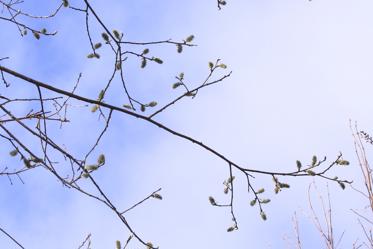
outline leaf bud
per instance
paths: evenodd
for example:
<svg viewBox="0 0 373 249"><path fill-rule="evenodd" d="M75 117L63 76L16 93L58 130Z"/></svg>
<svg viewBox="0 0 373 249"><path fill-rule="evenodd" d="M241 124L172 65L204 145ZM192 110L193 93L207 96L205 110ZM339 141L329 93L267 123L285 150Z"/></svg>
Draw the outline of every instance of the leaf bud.
<svg viewBox="0 0 373 249"><path fill-rule="evenodd" d="M314 176L317 174L315 172L311 170L307 170L307 174L312 175L310 176Z"/></svg>
<svg viewBox="0 0 373 249"><path fill-rule="evenodd" d="M118 61L115 65L116 70L120 70L122 66L122 65L121 61Z"/></svg>
<svg viewBox="0 0 373 249"><path fill-rule="evenodd" d="M148 106L151 107L155 107L157 104L157 102L155 101L153 101L149 103Z"/></svg>
<svg viewBox="0 0 373 249"><path fill-rule="evenodd" d="M180 44L175 45L177 46L177 51L178 53L182 53L183 49L182 45Z"/></svg>
<svg viewBox="0 0 373 249"><path fill-rule="evenodd" d="M264 199L260 201L261 203L266 204L270 202L270 199Z"/></svg>
<svg viewBox="0 0 373 249"><path fill-rule="evenodd" d="M104 97L105 93L105 91L103 90L101 90L98 97L97 101L102 101Z"/></svg>
<svg viewBox="0 0 373 249"><path fill-rule="evenodd" d="M216 206L217 204L215 200L212 196L209 196L209 201L211 205Z"/></svg>
<svg viewBox="0 0 373 249"><path fill-rule="evenodd" d="M152 197L156 199L162 200L163 198L160 194L156 193L152 194Z"/></svg>
<svg viewBox="0 0 373 249"><path fill-rule="evenodd" d="M96 112L99 108L99 105L94 105L93 107L92 105L91 111L92 113Z"/></svg>
<svg viewBox="0 0 373 249"><path fill-rule="evenodd" d="M40 38L40 34L37 32L33 31L34 38L35 37L38 41Z"/></svg>
<svg viewBox="0 0 373 249"><path fill-rule="evenodd" d="M104 154L100 154L97 160L98 165L100 165L100 166L105 164L105 155Z"/></svg>
<svg viewBox="0 0 373 249"><path fill-rule="evenodd" d="M155 57L154 59L153 57L153 61L154 61L159 64L162 64L164 62L159 58Z"/></svg>
<svg viewBox="0 0 373 249"><path fill-rule="evenodd" d="M267 217L265 213L263 212L265 211L261 211L260 213L261 217L263 220L267 220Z"/></svg>
<svg viewBox="0 0 373 249"><path fill-rule="evenodd" d="M282 188L290 188L290 185L286 183L279 183L279 187Z"/></svg>
<svg viewBox="0 0 373 249"><path fill-rule="evenodd" d="M9 152L10 156L14 157L15 156L18 154L18 150L14 149L16 150L13 150Z"/></svg>
<svg viewBox="0 0 373 249"><path fill-rule="evenodd" d="M63 0L63 5L64 7L68 7L69 5L69 4L68 0Z"/></svg>
<svg viewBox="0 0 373 249"><path fill-rule="evenodd" d="M100 43L96 43L94 46L95 49L99 49L102 45L102 43L98 42Z"/></svg>
<svg viewBox="0 0 373 249"><path fill-rule="evenodd" d="M335 162L339 165L346 166L350 164L349 161L345 160L338 160Z"/></svg>
<svg viewBox="0 0 373 249"><path fill-rule="evenodd" d="M173 89L175 89L183 84L179 82L176 83L175 82L172 86Z"/></svg>
<svg viewBox="0 0 373 249"><path fill-rule="evenodd" d="M191 35L187 37L185 41L188 43L188 42L192 42L194 38L194 35Z"/></svg>
<svg viewBox="0 0 373 249"><path fill-rule="evenodd" d="M338 182L340 186L344 191L345 188L345 184L342 182Z"/></svg>
<svg viewBox="0 0 373 249"><path fill-rule="evenodd" d="M118 239L116 242L116 249L121 249L121 243Z"/></svg>
<svg viewBox="0 0 373 249"><path fill-rule="evenodd" d="M224 189L224 194L228 194L229 188L226 186Z"/></svg>
<svg viewBox="0 0 373 249"><path fill-rule="evenodd" d="M23 162L26 168L31 168L32 167L31 162L31 161L25 158L24 157Z"/></svg>
<svg viewBox="0 0 373 249"><path fill-rule="evenodd" d="M312 161L311 166L315 166L317 162L317 157L315 155L312 157Z"/></svg>
<svg viewBox="0 0 373 249"><path fill-rule="evenodd" d="M151 242L147 242L146 246L147 244L147 249L152 249L154 247L152 243Z"/></svg>
<svg viewBox="0 0 373 249"><path fill-rule="evenodd" d="M109 41L109 37L107 33L103 32L101 35L104 41L105 40L107 43Z"/></svg>
<svg viewBox="0 0 373 249"><path fill-rule="evenodd" d="M86 165L85 167L84 165L84 169L88 171L93 171L98 169L98 165Z"/></svg>
<svg viewBox="0 0 373 249"><path fill-rule="evenodd" d="M141 64L141 68L145 68L147 64L147 60L144 58L143 57Z"/></svg>
<svg viewBox="0 0 373 249"><path fill-rule="evenodd" d="M256 203L257 199L253 199L250 203L250 206L254 206Z"/></svg>
<svg viewBox="0 0 373 249"><path fill-rule="evenodd" d="M302 163L298 160L297 159L296 163L298 171L300 171L302 166Z"/></svg>
<svg viewBox="0 0 373 249"><path fill-rule="evenodd" d="M124 108L132 110L132 107L130 105L126 104L123 105Z"/></svg>
<svg viewBox="0 0 373 249"><path fill-rule="evenodd" d="M111 31L113 32L113 33L116 38L116 39L120 40L121 38L121 37L120 33L116 30Z"/></svg>
<svg viewBox="0 0 373 249"><path fill-rule="evenodd" d="M260 194L262 193L266 190L263 188L261 188L255 193Z"/></svg>

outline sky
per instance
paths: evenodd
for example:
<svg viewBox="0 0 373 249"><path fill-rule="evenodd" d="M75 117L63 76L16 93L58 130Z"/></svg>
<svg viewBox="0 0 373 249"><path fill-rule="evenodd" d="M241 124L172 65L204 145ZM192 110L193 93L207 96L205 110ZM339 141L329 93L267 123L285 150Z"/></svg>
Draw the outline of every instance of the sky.
<svg viewBox="0 0 373 249"><path fill-rule="evenodd" d="M372 2L364 0L358 1L338 0L318 1L232 0L219 12L214 1L148 1L90 1L107 25L124 33L124 38L133 41L182 40L193 33L197 45L178 54L174 45L149 46L152 55L162 58L164 65L150 64L142 70L138 58L129 57L124 67L130 91L144 102L156 101L162 106L179 95L180 91L171 87L180 72L184 72L186 81L196 87L209 73L208 62L219 59L229 67L219 75L232 71L231 77L216 85L201 90L196 98L183 100L158 116L156 120L209 145L244 167L266 170L291 171L296 168L295 160L308 163L313 155L333 161L341 151L351 165L347 167L339 167L331 173L353 181L356 188L363 189L348 120L357 121L360 128L372 133L372 107L371 103L373 54ZM254 184L257 189L264 187L271 202L266 206L267 222L261 219L257 209L250 206L244 177L236 171L234 208L240 229L230 233L225 232L232 223L229 210L210 206L208 196L214 196L219 203L227 202L222 183L229 176L228 165L206 151L141 120L115 113L110 127L93 157L104 152L107 163L95 173L95 178L117 205L125 209L161 187L163 200L149 200L129 213L127 219L141 237L163 248L236 248L296 248L292 218L296 211L303 248L323 248L323 242L312 221L308 200L308 187L314 180L320 194L326 198L326 188L330 191L336 238L344 234L339 248L349 248L356 239L363 239L361 229L351 209L362 211L367 203L357 192L348 187L344 191L336 184L310 178L280 179L289 183L292 187L275 196L271 177L257 176ZM129 233L107 208L90 199L64 187L45 170L36 169L23 174L24 185L15 178L12 186L6 177L0 178L0 224L27 248L78 248L87 234L92 233L92 248L115 248L115 240L126 241ZM0 57L11 57L0 64L65 90L72 89L79 74L83 74L77 94L95 99L112 71L110 50L103 47L100 60L86 59L90 46L85 33L84 15L64 8L57 17L46 22L32 22L36 27L59 31L57 35L36 40L31 35L21 38L15 26L2 21L0 35ZM103 125L87 106L75 101L68 112L71 122L61 129L51 127L51 133L75 155L85 153ZM18 97L35 96L35 89L23 82L11 78L11 88L0 87L0 94ZM44 16L60 1L25 1L23 8ZM126 100L117 81L104 101L122 106ZM8 156L10 148L3 139L0 150L2 157L0 167L16 167L20 162ZM0 248L17 248L7 237L0 235ZM92 38L99 42L102 30L93 22L90 27L96 31ZM25 113L36 105L15 106L15 113ZM312 191L311 196L320 215L321 211L317 191ZM25 135L24 139L32 146L40 145ZM128 248L140 248L134 241ZM132 47L137 52L145 47ZM17 127L8 126L23 134ZM79 0L70 1L79 6Z"/></svg>

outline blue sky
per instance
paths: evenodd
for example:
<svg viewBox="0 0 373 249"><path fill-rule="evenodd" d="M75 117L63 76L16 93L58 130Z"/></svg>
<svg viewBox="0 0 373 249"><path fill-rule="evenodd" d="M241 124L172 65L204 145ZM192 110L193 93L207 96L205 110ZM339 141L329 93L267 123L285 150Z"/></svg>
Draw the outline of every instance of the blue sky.
<svg viewBox="0 0 373 249"><path fill-rule="evenodd" d="M295 169L295 160L309 161L314 154L334 160L340 151L352 164L332 173L356 181L356 187L362 188L361 180L349 128L349 119L356 120L361 128L370 131L373 119L371 106L373 53L372 3L368 1L331 0L327 1L257 1L231 0L222 11L217 11L215 1L142 1L92 1L93 6L108 25L123 32L125 37L134 41L148 41L172 38L179 41L194 33L197 47L185 49L182 54L177 54L175 45L150 47L153 54L164 59L164 65L150 64L144 69L140 69L140 60L129 58L125 71L130 90L144 102L155 100L161 105L178 96L178 91L171 88L175 76L184 71L186 80L196 85L208 74L208 62L220 58L233 72L232 76L221 84L205 89L193 100L186 99L158 116L157 120L174 129L192 136L215 148L245 167L267 170L288 171ZM267 197L273 200L265 210L269 218L265 223L261 220L256 209L249 206L250 197L245 191L245 179L237 173L235 208L240 230L230 233L225 231L231 224L229 210L209 206L208 196L212 195L223 202L222 183L228 176L227 165L210 154L151 125L116 113L112 125L95 154L105 153L108 163L94 175L120 208L127 208L161 186L163 201L151 200L128 214L128 219L140 236L163 248L294 248L292 214L297 210L303 248L322 248L322 241L309 216L307 190L312 178L288 179L291 189L275 195L270 177L257 177L255 184L257 188L266 187ZM88 233L92 233L92 248L114 248L116 240L126 241L128 233L109 210L84 196L64 188L46 172L38 169L24 174L25 185L14 179L14 186L4 176L1 180L0 209L1 225L20 240L27 248L77 248ZM87 60L86 55L90 53L85 33L84 16L64 9L60 15L45 25L36 23L37 27L58 30L57 37L35 40L31 35L20 39L15 26L3 23L0 35L1 57L10 56L4 65L64 89L71 89L80 73L84 74L77 93L94 99L111 73L111 58L105 49L100 60ZM53 134L75 154L84 153L103 124L82 103L74 102L69 114L72 122L61 130L55 129ZM330 183L336 235L346 232L339 248L348 248L362 232L350 208L361 210L365 204L364 199L348 187L344 192L336 184ZM17 96L29 96L34 93L24 82L13 81L10 89L1 88L1 94L13 94ZM38 1L38 5L29 1L28 6L38 14L44 14L59 2ZM124 104L125 98L115 85L106 100L111 103ZM0 237L0 248L15 248L6 237ZM6 158L0 166L17 165L17 161ZM31 106L18 106L17 112L27 112ZM2 155L7 155L9 148L4 144L0 149ZM318 188L325 191L325 182L316 180ZM93 36L96 41L100 40L101 29ZM319 202L314 195L315 205Z"/></svg>

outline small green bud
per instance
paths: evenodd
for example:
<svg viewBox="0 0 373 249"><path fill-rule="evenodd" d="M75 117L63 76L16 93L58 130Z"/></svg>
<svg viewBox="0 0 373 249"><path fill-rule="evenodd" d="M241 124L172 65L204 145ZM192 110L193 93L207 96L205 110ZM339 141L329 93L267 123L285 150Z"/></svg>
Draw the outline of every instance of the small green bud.
<svg viewBox="0 0 373 249"><path fill-rule="evenodd" d="M315 172L311 170L307 170L307 174L312 175L310 176L314 176L317 174Z"/></svg>
<svg viewBox="0 0 373 249"><path fill-rule="evenodd" d="M132 110L132 109L131 105L125 104L123 106L124 108Z"/></svg>
<svg viewBox="0 0 373 249"><path fill-rule="evenodd" d="M147 242L146 246L147 244L147 249L151 249L154 248L153 244L151 242Z"/></svg>
<svg viewBox="0 0 373 249"><path fill-rule="evenodd" d="M147 60L144 58L143 57L141 64L141 68L145 68L147 64Z"/></svg>
<svg viewBox="0 0 373 249"><path fill-rule="evenodd" d="M162 200L163 198L160 194L154 193L153 195L152 193L152 197L156 199Z"/></svg>
<svg viewBox="0 0 373 249"><path fill-rule="evenodd" d="M88 53L87 58L92 59L90 58L95 58L99 59L100 57L101 56L97 53L92 53L90 54L89 55Z"/></svg>
<svg viewBox="0 0 373 249"><path fill-rule="evenodd" d="M145 112L146 108L145 105L141 105L140 110L143 112Z"/></svg>
<svg viewBox="0 0 373 249"><path fill-rule="evenodd" d="M312 157L312 161L311 166L315 166L317 162L317 157L315 155Z"/></svg>
<svg viewBox="0 0 373 249"><path fill-rule="evenodd" d="M185 41L188 43L188 42L192 42L194 38L194 35L191 35L187 37Z"/></svg>
<svg viewBox="0 0 373 249"><path fill-rule="evenodd" d="M118 239L116 242L116 249L123 249L121 247L121 243Z"/></svg>
<svg viewBox="0 0 373 249"><path fill-rule="evenodd" d="M279 187L282 188L290 188L290 185L286 183L279 183Z"/></svg>
<svg viewBox="0 0 373 249"><path fill-rule="evenodd" d="M102 101L104 97L105 93L105 91L103 90L101 90L98 97L97 101Z"/></svg>
<svg viewBox="0 0 373 249"><path fill-rule="evenodd" d="M216 206L217 204L215 200L212 196L209 196L209 201L211 205Z"/></svg>
<svg viewBox="0 0 373 249"><path fill-rule="evenodd" d="M87 165L83 167L85 168L85 170L89 171L93 171L98 169L98 165Z"/></svg>
<svg viewBox="0 0 373 249"><path fill-rule="evenodd" d="M94 46L95 49L99 49L102 45L102 43L96 43Z"/></svg>
<svg viewBox="0 0 373 249"><path fill-rule="evenodd" d="M211 70L214 66L215 65L211 62L209 62L208 65Z"/></svg>
<svg viewBox="0 0 373 249"><path fill-rule="evenodd" d="M267 220L267 217L265 213L263 212L265 211L261 211L260 216L261 214L261 218L264 220Z"/></svg>
<svg viewBox="0 0 373 249"><path fill-rule="evenodd" d="M121 37L120 33L116 30L111 31L113 32L113 33L116 38L116 39L120 40L121 38Z"/></svg>
<svg viewBox="0 0 373 249"><path fill-rule="evenodd" d="M280 187L276 185L275 189L274 190L275 194L278 194L281 190L281 188Z"/></svg>
<svg viewBox="0 0 373 249"><path fill-rule="evenodd" d="M344 191L345 188L345 184L342 182L338 182L340 186Z"/></svg>
<svg viewBox="0 0 373 249"><path fill-rule="evenodd" d="M185 96L192 97L193 97L197 94L192 92L190 92L190 91L186 93Z"/></svg>
<svg viewBox="0 0 373 249"><path fill-rule="evenodd" d="M162 64L164 62L159 58L155 57L154 59L153 57L153 61L154 61L159 64Z"/></svg>
<svg viewBox="0 0 373 249"><path fill-rule="evenodd" d="M264 188L261 188L255 193L260 194L262 193L266 191L265 190Z"/></svg>
<svg viewBox="0 0 373 249"><path fill-rule="evenodd" d="M225 193L223 194L228 194L229 189L227 185L226 187L225 187L223 192Z"/></svg>
<svg viewBox="0 0 373 249"><path fill-rule="evenodd" d="M236 176L231 176L233 177L229 177L227 180L227 183L232 183L234 181L235 177Z"/></svg>
<svg viewBox="0 0 373 249"><path fill-rule="evenodd" d="M335 162L339 165L346 166L350 164L349 161L345 160L338 160Z"/></svg>
<svg viewBox="0 0 373 249"><path fill-rule="evenodd" d="M31 168L32 166L30 160L29 160L25 158L24 157L23 162L26 168Z"/></svg>
<svg viewBox="0 0 373 249"><path fill-rule="evenodd" d="M157 104L157 102L155 101L153 101L149 103L148 106L151 107L155 107Z"/></svg>
<svg viewBox="0 0 373 249"><path fill-rule="evenodd" d="M16 150L13 150L9 152L10 156L14 157L15 156L18 154L18 150L14 149Z"/></svg>
<svg viewBox="0 0 373 249"><path fill-rule="evenodd" d="M119 61L118 61L115 66L116 68L116 70L120 70L122 66L122 63Z"/></svg>
<svg viewBox="0 0 373 249"><path fill-rule="evenodd" d="M144 55L149 53L149 49L147 48L143 50L142 54Z"/></svg>
<svg viewBox="0 0 373 249"><path fill-rule="evenodd" d="M63 0L63 5L64 7L68 7L69 5L69 4L68 0Z"/></svg>
<svg viewBox="0 0 373 249"><path fill-rule="evenodd" d="M234 226L232 226L228 228L227 231L227 232L231 232L235 230L237 228Z"/></svg>
<svg viewBox="0 0 373 249"><path fill-rule="evenodd" d="M182 83L178 82L176 84L175 82L172 86L173 89L175 89L182 85Z"/></svg>
<svg viewBox="0 0 373 249"><path fill-rule="evenodd" d="M107 33L103 32L101 35L103 39L107 42L109 41L109 37Z"/></svg>
<svg viewBox="0 0 373 249"><path fill-rule="evenodd" d="M42 34L46 34L47 32L46 28L44 28L40 31Z"/></svg>
<svg viewBox="0 0 373 249"><path fill-rule="evenodd" d="M94 105L93 107L92 105L91 111L92 113L96 112L99 108L99 105Z"/></svg>
<svg viewBox="0 0 373 249"><path fill-rule="evenodd" d="M298 160L297 159L296 163L298 171L300 171L302 166L302 163Z"/></svg>
<svg viewBox="0 0 373 249"><path fill-rule="evenodd" d="M178 53L182 53L183 49L183 46L180 44L175 45L177 46L177 51Z"/></svg>
<svg viewBox="0 0 373 249"><path fill-rule="evenodd" d="M37 32L33 31L34 38L35 37L38 41L40 38L40 34Z"/></svg>
<svg viewBox="0 0 373 249"><path fill-rule="evenodd" d="M260 201L262 204L266 204L270 202L270 199L264 199Z"/></svg>
<svg viewBox="0 0 373 249"><path fill-rule="evenodd" d="M42 163L43 161L43 160L39 158L31 157L31 161L33 161L35 163Z"/></svg>
<svg viewBox="0 0 373 249"><path fill-rule="evenodd" d="M257 199L253 199L250 203L250 206L254 206L256 203Z"/></svg>
<svg viewBox="0 0 373 249"><path fill-rule="evenodd" d="M224 64L220 64L219 67L223 69L226 69L228 67Z"/></svg>
<svg viewBox="0 0 373 249"><path fill-rule="evenodd" d="M103 165L105 164L105 155L104 154L100 154L97 160L98 165L102 166Z"/></svg>

